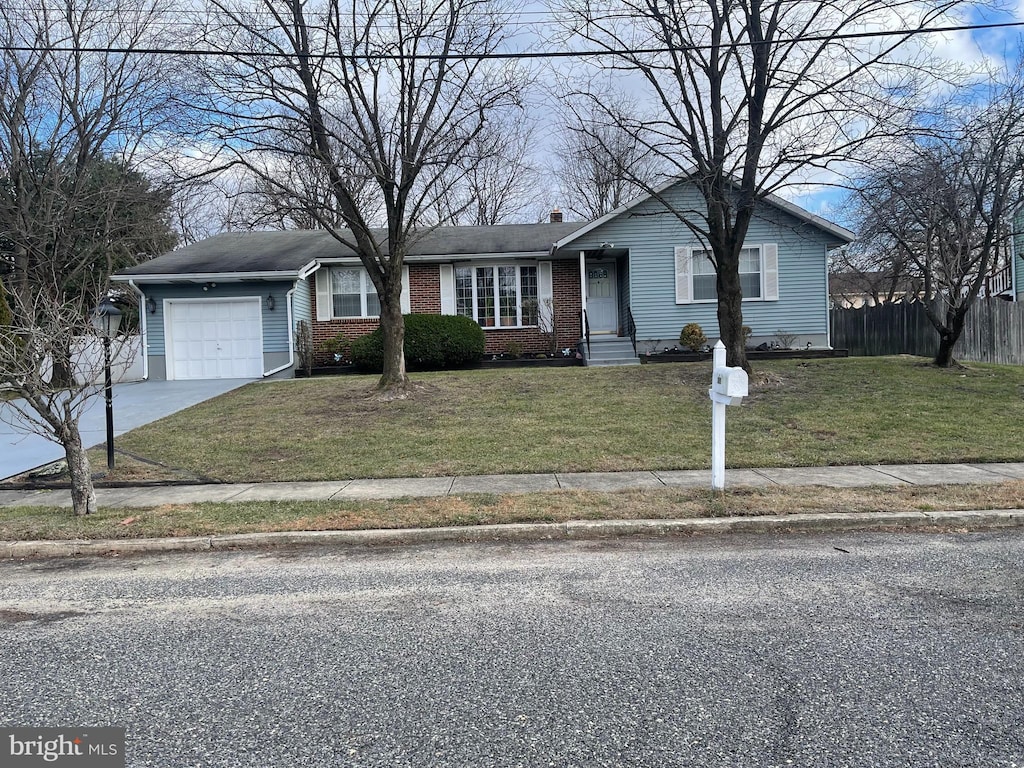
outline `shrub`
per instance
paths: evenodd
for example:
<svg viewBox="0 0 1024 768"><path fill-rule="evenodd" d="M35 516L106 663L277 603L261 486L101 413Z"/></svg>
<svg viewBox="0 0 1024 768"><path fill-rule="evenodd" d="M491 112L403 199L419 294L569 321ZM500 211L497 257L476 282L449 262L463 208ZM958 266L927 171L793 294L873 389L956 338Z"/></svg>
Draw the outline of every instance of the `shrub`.
<svg viewBox="0 0 1024 768"><path fill-rule="evenodd" d="M483 329L470 318L459 316L420 314L404 315L405 331L404 349L408 370L430 370L460 366L478 360L484 352L485 341ZM371 372L380 372L383 368L383 333L380 328L354 340L351 345L351 355L354 363L361 369Z"/></svg>
<svg viewBox="0 0 1024 768"><path fill-rule="evenodd" d="M331 356L332 362L339 363L349 362L351 359L351 351L352 339L342 332L330 339L320 343L320 350L324 353Z"/></svg>
<svg viewBox="0 0 1024 768"><path fill-rule="evenodd" d="M775 331L775 334L780 348L786 350L791 349L796 340L797 335L781 329Z"/></svg>
<svg viewBox="0 0 1024 768"><path fill-rule="evenodd" d="M295 347L299 368L308 372L312 369L314 362L314 355L312 331L308 322L304 320L300 320L296 325L295 336Z"/></svg>
<svg viewBox="0 0 1024 768"><path fill-rule="evenodd" d="M750 326L744 325L741 328L742 337L745 346L748 341L749 337L753 334L753 330Z"/></svg>
<svg viewBox="0 0 1024 768"><path fill-rule="evenodd" d="M688 323L682 330L679 339L681 345L689 348L694 351L699 351L707 341L707 338L699 324L695 323Z"/></svg>

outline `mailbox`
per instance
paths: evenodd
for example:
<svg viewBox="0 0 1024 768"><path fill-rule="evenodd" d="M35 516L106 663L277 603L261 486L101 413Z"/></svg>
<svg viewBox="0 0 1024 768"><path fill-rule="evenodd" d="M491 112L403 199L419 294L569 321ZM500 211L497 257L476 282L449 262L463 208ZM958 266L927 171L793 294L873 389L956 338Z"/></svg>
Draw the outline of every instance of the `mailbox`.
<svg viewBox="0 0 1024 768"><path fill-rule="evenodd" d="M741 405L743 397L748 396L748 376L742 368L726 366L726 348L720 339L714 346L712 382L708 394L713 403L712 412L712 486L713 490L724 490L725 482L725 439L726 405Z"/></svg>
<svg viewBox="0 0 1024 768"><path fill-rule="evenodd" d="M713 399L731 405L739 405L742 398L749 395L747 374L742 368L721 366L715 368L713 372L712 389ZM721 399L713 397L717 394Z"/></svg>

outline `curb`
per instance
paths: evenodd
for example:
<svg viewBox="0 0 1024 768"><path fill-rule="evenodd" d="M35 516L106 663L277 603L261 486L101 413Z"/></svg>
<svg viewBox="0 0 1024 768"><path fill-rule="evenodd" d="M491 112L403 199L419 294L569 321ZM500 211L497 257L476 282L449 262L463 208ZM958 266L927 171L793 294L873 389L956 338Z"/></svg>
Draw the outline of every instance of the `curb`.
<svg viewBox="0 0 1024 768"><path fill-rule="evenodd" d="M660 520L571 521L564 523L531 523L453 527L343 531L306 531L235 534L200 537L49 541L0 541L0 559L93 556L152 553L213 551L227 551L278 546L308 546L327 545L354 546L392 546L452 542L507 542L577 540L632 536L670 536L733 533L759 533L838 532L895 528L917 530L953 527L971 530L1024 527L1024 509L880 513L841 513Z"/></svg>

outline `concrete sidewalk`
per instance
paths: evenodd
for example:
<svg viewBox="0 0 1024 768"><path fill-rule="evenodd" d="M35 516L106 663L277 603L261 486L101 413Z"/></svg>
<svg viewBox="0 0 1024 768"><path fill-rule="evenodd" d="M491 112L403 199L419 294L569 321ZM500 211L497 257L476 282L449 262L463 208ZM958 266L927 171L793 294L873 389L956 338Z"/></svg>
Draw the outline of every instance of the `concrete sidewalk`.
<svg viewBox="0 0 1024 768"><path fill-rule="evenodd" d="M100 507L142 508L200 502L238 502L259 501L371 499L454 496L473 493L509 494L566 490L615 491L639 488L706 488L710 486L710 470L595 473L568 473L421 478L365 479L318 482L257 483L124 487L96 489ZM754 486L799 486L814 485L849 488L876 486L933 485L976 483L997 483L1024 478L1024 463L995 463L991 464L930 464L748 469L727 470L725 487ZM70 492L66 490L0 490L0 506L71 506Z"/></svg>

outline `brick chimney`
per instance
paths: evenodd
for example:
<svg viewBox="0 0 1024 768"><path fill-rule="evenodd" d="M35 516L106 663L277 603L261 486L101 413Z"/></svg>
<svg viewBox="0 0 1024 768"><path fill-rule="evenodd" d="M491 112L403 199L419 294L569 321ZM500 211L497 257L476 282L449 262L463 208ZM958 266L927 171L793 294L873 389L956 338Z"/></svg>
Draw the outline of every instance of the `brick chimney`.
<svg viewBox="0 0 1024 768"><path fill-rule="evenodd" d="M551 211L550 216L550 223L563 223L563 215L560 209L556 207Z"/></svg>

